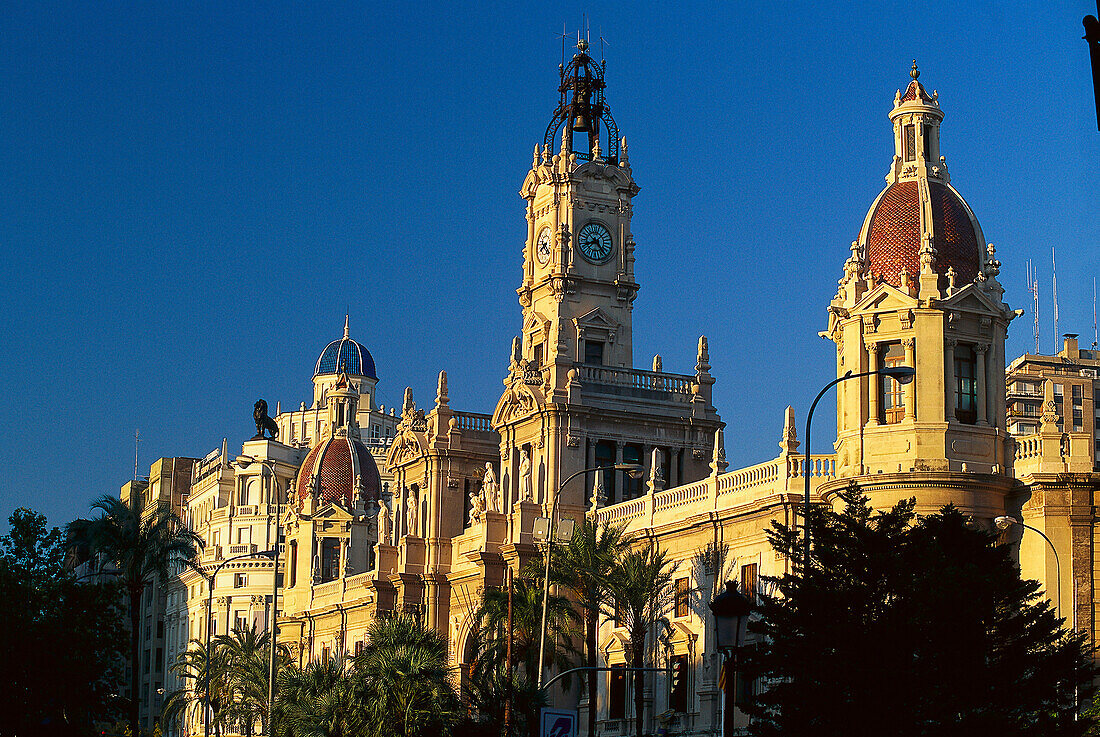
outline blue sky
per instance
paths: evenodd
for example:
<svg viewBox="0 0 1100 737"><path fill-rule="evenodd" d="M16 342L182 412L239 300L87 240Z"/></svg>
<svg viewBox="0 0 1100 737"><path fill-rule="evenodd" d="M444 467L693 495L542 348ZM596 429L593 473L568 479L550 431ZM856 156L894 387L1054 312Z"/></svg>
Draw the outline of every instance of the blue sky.
<svg viewBox="0 0 1100 737"><path fill-rule="evenodd" d="M232 449L252 433L250 410L257 397L291 406L309 398L312 365L350 307L352 336L370 348L379 369L381 402L397 404L407 384L423 406L431 398L437 371L448 370L452 407L488 412L498 398L520 312L516 296L525 226L519 187L557 101L558 34L589 17L592 39L606 38L608 100L628 144L640 194L635 201L636 273L642 287L634 312L635 363L644 367L660 352L666 371L690 372L698 335L708 334L730 461L741 466L773 457L788 402L801 418L816 389L833 377L832 346L818 337L850 243L883 182L892 151L888 111L914 57L946 113L941 141L953 178L998 249L1009 304L1030 309L1023 264L1032 257L1042 280L1042 350L1051 350L1050 250L1057 246L1061 329L1092 343L1092 288L1100 242L1100 147L1080 19L1093 3L524 3L520 4L50 3L8 3L0 23L0 255L0 419L6 442L0 444L0 516L30 505L61 525L131 477L136 427L143 472L159 456L202 456L228 436ZM1010 357L1034 346L1030 313L1011 327ZM829 421L821 418L813 448L827 449Z"/></svg>

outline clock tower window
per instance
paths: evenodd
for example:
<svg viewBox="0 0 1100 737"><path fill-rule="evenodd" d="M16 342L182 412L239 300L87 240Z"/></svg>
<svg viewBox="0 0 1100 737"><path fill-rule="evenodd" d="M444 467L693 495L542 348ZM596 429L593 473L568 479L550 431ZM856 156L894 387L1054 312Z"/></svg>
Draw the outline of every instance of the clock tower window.
<svg viewBox="0 0 1100 737"><path fill-rule="evenodd" d="M954 350L955 403L954 412L955 418L960 422L968 424L975 424L977 417L977 387L975 367L976 363L972 347L959 345Z"/></svg>
<svg viewBox="0 0 1100 737"><path fill-rule="evenodd" d="M905 415L904 388L899 381L885 375L881 379L881 404L883 416L879 419L885 424L895 424L901 422ZM891 343L884 346L885 350L882 353L882 367L887 368L904 365L904 349L900 343Z"/></svg>
<svg viewBox="0 0 1100 737"><path fill-rule="evenodd" d="M584 363L589 364L600 365L604 365L604 351L605 345L604 341L585 340L584 347Z"/></svg>

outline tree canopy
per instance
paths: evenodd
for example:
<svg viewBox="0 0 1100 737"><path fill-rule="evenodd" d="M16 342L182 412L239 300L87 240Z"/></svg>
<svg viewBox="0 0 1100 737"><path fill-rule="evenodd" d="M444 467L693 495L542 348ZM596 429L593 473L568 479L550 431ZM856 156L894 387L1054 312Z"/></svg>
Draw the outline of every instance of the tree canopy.
<svg viewBox="0 0 1100 737"><path fill-rule="evenodd" d="M95 733L94 723L116 719L120 702L117 691L126 639L122 624L121 599L117 587L78 582L66 568L62 532L47 527L46 517L27 509L18 509L9 517L10 533L0 540L0 651L5 655L0 675L0 735L82 735Z"/></svg>
<svg viewBox="0 0 1100 737"><path fill-rule="evenodd" d="M769 536L775 549L793 563L792 571L773 580L776 595L759 595L756 620L749 627L760 639L742 651L742 673L767 685L744 709L752 716L752 734L890 735L1079 735L1087 732L1089 719L1075 719L1076 705L1085 703L1093 669L1085 635L1068 633L1040 592L1038 582L1021 579L1008 549L991 533L974 525L952 505L924 518L914 514L914 500L903 501L885 512L874 512L858 489L842 493L843 510L816 507L810 514L811 547L808 570L804 570L800 531L776 522Z"/></svg>

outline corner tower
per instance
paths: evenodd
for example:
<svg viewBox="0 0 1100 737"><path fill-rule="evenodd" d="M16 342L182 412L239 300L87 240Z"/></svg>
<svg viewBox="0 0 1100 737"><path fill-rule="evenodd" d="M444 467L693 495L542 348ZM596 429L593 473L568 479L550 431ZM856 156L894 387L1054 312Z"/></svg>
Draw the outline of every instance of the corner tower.
<svg viewBox="0 0 1100 737"><path fill-rule="evenodd" d="M560 69L560 101L540 146L536 146L532 166L520 191L527 204L527 237L524 250L523 279L517 293L523 310L523 330L516 358L532 366L549 368L549 382L553 392L564 398L568 370L575 361L630 369L632 362L631 310L639 286L634 280L634 243L630 227L632 198L639 190L632 177L626 149L604 97L604 62L598 63L587 54L588 44L582 40L569 64Z"/></svg>
<svg viewBox="0 0 1100 737"><path fill-rule="evenodd" d="M919 80L915 61L907 89L896 94L891 115L895 148L885 188L870 207L829 309L829 329L821 334L837 344L837 373L872 371L894 365L915 367L915 380L906 386L876 375L840 383L837 400L837 480L821 487L825 496L855 481L878 506L888 506L898 499L916 495L920 511L931 511L950 501L981 519L1003 514L1005 494L1010 486L1011 454L1006 453L1004 347L1008 325L1014 315L1002 299L1003 290L996 278L1000 267L970 207L951 184L945 157L940 154L940 128L943 117L936 91L929 95Z"/></svg>

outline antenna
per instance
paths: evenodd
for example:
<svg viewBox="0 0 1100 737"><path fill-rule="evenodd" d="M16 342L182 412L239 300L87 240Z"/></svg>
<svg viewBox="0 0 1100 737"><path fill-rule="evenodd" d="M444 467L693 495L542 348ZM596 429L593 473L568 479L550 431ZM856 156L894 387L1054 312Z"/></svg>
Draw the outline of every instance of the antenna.
<svg viewBox="0 0 1100 737"><path fill-rule="evenodd" d="M563 30L561 35L560 35L562 47L561 54L561 63L560 68L563 73L564 69L566 43L567 33L566 24L563 20Z"/></svg>
<svg viewBox="0 0 1100 737"><path fill-rule="evenodd" d="M1052 288L1053 310L1054 344L1053 351L1056 353L1058 349L1059 331L1059 315L1057 291L1056 265L1055 256L1055 247L1052 245Z"/></svg>
<svg viewBox="0 0 1100 737"><path fill-rule="evenodd" d="M137 430L136 428L134 436L134 445L135 449L134 458L134 471L133 478L136 482L138 478L138 469L139 465L138 452L138 445L141 441L138 428Z"/></svg>
<svg viewBox="0 0 1100 737"><path fill-rule="evenodd" d="M606 46L611 46L602 35L602 27L599 31L599 40L601 44L601 59L604 59L606 56Z"/></svg>
<svg viewBox="0 0 1100 737"><path fill-rule="evenodd" d="M1093 315L1094 339L1092 345L1093 350L1096 350L1098 345L1097 336L1097 300L1096 279L1094 276L1093 283Z"/></svg>
<svg viewBox="0 0 1100 737"><path fill-rule="evenodd" d="M1039 284L1032 261L1029 258L1026 265L1027 271L1027 288L1032 297L1033 303L1033 310L1034 324L1033 333L1035 345L1035 353L1037 356L1040 352L1040 332L1039 309Z"/></svg>

